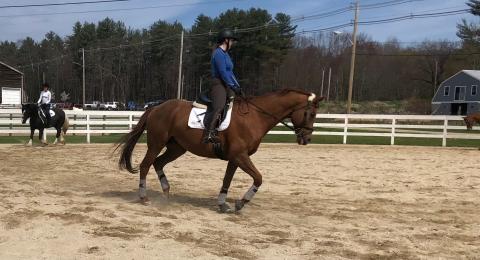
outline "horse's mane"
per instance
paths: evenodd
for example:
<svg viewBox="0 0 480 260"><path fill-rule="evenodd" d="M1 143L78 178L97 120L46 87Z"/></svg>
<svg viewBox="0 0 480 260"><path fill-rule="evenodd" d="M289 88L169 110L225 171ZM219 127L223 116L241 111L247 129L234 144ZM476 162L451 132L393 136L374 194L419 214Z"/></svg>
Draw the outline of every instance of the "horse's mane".
<svg viewBox="0 0 480 260"><path fill-rule="evenodd" d="M282 89L272 92L272 94L278 94L282 96L287 94L291 92L293 92L309 96L312 94L309 92L307 92L303 90L290 88L285 88L283 89Z"/></svg>
<svg viewBox="0 0 480 260"><path fill-rule="evenodd" d="M284 96L292 92L308 96L312 95L310 94L312 93L308 92L298 89L288 88L285 88L277 90L258 96L248 96L244 98L240 99L236 99L236 101L238 100L239 102L248 101L249 101L255 98L262 97L268 97L276 95L279 96Z"/></svg>

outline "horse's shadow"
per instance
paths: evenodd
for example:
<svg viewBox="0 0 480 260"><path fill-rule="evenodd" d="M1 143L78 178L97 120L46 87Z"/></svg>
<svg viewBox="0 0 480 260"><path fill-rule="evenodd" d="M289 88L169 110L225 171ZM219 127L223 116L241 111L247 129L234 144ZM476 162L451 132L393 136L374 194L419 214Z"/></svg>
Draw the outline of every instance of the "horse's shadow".
<svg viewBox="0 0 480 260"><path fill-rule="evenodd" d="M193 195L181 193L174 193L167 197L161 192L154 190L148 190L148 196L152 205L164 206L168 206L177 204L184 205L189 205L196 208L201 208L208 209L213 211L217 211L216 199L209 197L200 197L196 195ZM117 198L121 199L126 202L133 203L139 203L138 191L133 190L131 191L108 191L100 193L99 196L107 198Z"/></svg>

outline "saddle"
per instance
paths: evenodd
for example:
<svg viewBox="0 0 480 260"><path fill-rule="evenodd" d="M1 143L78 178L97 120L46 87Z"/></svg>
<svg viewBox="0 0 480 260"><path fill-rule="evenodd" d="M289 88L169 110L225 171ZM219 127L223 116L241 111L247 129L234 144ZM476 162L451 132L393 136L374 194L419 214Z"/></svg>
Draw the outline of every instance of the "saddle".
<svg viewBox="0 0 480 260"><path fill-rule="evenodd" d="M203 120L205 121L205 119L209 113L212 113L211 104L212 106L212 101L209 96L208 91L204 91L200 93L200 94L197 98L193 103L193 107L199 108L202 109L206 109L205 116ZM228 91L227 94L227 98L226 103L221 113L220 114L220 120L218 120L218 124L216 127L220 126L222 122L226 119L228 111L233 105L234 96L233 92ZM203 122L203 125L205 125L205 122Z"/></svg>

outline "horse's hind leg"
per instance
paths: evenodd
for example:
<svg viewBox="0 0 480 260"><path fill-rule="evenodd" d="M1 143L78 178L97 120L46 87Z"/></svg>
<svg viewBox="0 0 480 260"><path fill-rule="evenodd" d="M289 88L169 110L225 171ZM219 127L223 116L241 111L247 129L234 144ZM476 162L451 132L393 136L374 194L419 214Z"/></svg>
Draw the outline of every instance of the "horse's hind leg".
<svg viewBox="0 0 480 260"><path fill-rule="evenodd" d="M154 162L161 150L156 147L151 147L149 146L145 156L140 165L140 170L139 191L140 202L145 203L149 201L147 197L146 190L147 189L146 182L146 177L151 166Z"/></svg>
<svg viewBox="0 0 480 260"><path fill-rule="evenodd" d="M166 176L163 169L165 165L175 160L184 154L187 151L172 139L167 145L167 150L160 156L155 159L154 166L156 172L163 191L165 195L169 195L170 186Z"/></svg>

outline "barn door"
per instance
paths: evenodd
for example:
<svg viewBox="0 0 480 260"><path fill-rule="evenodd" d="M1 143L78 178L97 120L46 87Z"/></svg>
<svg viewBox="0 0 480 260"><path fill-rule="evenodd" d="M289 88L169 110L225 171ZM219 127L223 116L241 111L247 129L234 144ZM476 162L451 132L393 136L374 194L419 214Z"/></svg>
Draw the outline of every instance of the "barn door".
<svg viewBox="0 0 480 260"><path fill-rule="evenodd" d="M13 105L17 105L21 104L21 89L19 88L10 88L4 87L1 89L2 103L3 104Z"/></svg>
<svg viewBox="0 0 480 260"><path fill-rule="evenodd" d="M461 101L465 100L466 92L466 87L464 86L456 86L455 89L455 101Z"/></svg>

